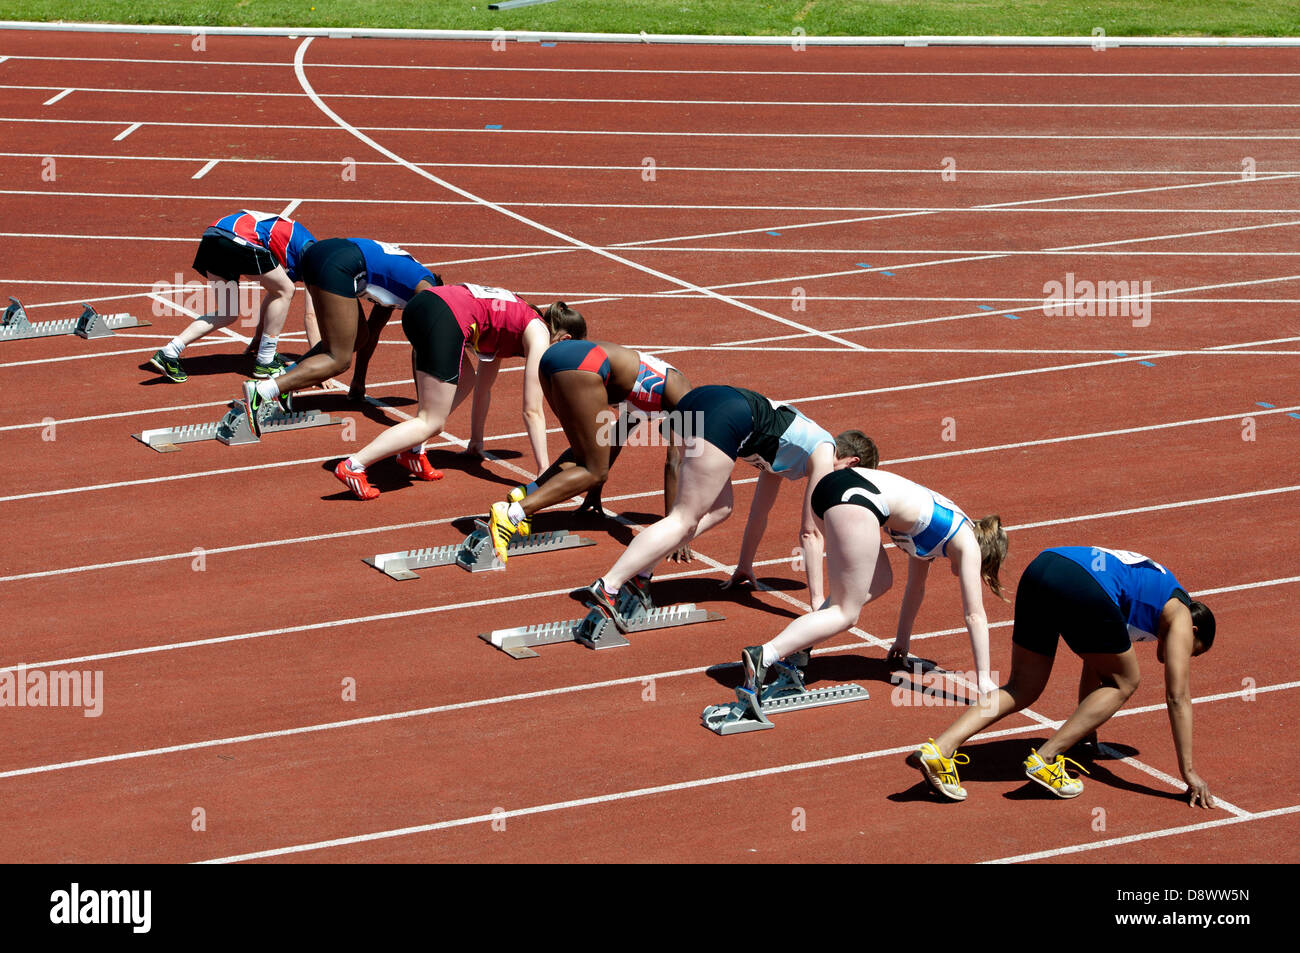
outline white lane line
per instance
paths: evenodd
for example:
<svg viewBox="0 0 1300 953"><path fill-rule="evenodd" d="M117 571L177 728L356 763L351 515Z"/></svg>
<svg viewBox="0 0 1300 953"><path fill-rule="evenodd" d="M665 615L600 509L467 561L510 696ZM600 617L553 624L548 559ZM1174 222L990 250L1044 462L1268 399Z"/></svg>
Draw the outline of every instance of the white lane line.
<svg viewBox="0 0 1300 953"><path fill-rule="evenodd" d="M303 199L294 199L293 201L289 202L281 212L279 216L286 218L290 217L295 210L302 204Z"/></svg>
<svg viewBox="0 0 1300 953"><path fill-rule="evenodd" d="M47 100L41 105L48 106L55 104L76 90L73 88L65 88L60 92ZM34 88L46 89L53 88L59 87L31 87Z"/></svg>
<svg viewBox="0 0 1300 953"><path fill-rule="evenodd" d="M909 214L968 213L1017 213L1078 215L1083 214L1121 214L1128 217L1154 215L1300 215L1300 207L1286 207L1275 204L1267 207L1199 208L1166 206L1154 207L1100 207L1030 208L1003 206L868 206L692 204L678 203L643 203L512 201L501 204L508 208L656 210L683 211L770 211L807 213L818 212L873 212ZM40 196L46 198L97 198L128 201L143 199L183 202L249 202L271 204L287 201L285 195L202 195L171 193L94 192L16 189L0 189L0 195ZM478 206L474 201L451 199L310 197L302 200L327 205L393 205L396 201L403 205L441 207ZM1059 201L1086 196L1070 196L1046 201ZM1153 191L1138 189L1118 194ZM1195 185L1218 185L1224 183L1195 183ZM1259 177L1256 182L1268 181L1268 177Z"/></svg>
<svg viewBox="0 0 1300 953"><path fill-rule="evenodd" d="M113 141L120 141L125 139L142 126L142 122L135 122L113 138Z"/></svg>
<svg viewBox="0 0 1300 953"><path fill-rule="evenodd" d="M1090 842L981 862L985 864L1008 864L1028 862L1123 845L1248 822L1268 819L1300 812L1300 805L1276 809L1168 828L1160 830Z"/></svg>
<svg viewBox="0 0 1300 953"><path fill-rule="evenodd" d="M192 175L192 179L196 180L201 179L218 164L220 160L214 159L208 161L205 165Z"/></svg>
<svg viewBox="0 0 1300 953"><path fill-rule="evenodd" d="M524 594L318 622L289 627L118 650L79 657L23 664L29 669L68 666L86 662L157 653L325 629L434 614L519 601L529 601L556 595L567 595L571 590L566 588ZM1031 529L1216 503L1227 502L1300 490L1300 486L1246 492L1218 497L1151 505L1103 513L1065 517L1036 523L1004 527L1008 533ZM656 576L657 579L672 579L716 572L714 567ZM1248 584L1239 588L1254 588L1291 583L1295 577ZM788 563L788 558L764 561L755 565ZM0 672L16 670L18 663L0 667ZM878 638L859 631L860 636L870 640ZM724 566L724 571L730 572L735 566Z"/></svg>
<svg viewBox="0 0 1300 953"><path fill-rule="evenodd" d="M912 175L935 176L942 171L939 166L916 168L902 167L696 166L665 164L655 166L661 172L720 173L741 174ZM962 175L1017 176L1147 176L1156 177L1179 176L1214 177L1219 185L1223 175L1222 168L1192 169L1148 168L1020 168L1004 169L971 167L961 169ZM412 161L413 165L428 169L516 170L522 172L550 171L617 172L642 172L643 165L611 165L536 163L496 163L457 161ZM203 157L170 155L120 155L89 153L0 152L1 158L27 158L48 156L58 159L82 160L133 161L152 163L185 163L197 161ZM224 156L219 161L238 164L313 166L337 167L339 160L296 158L289 159ZM1265 179L1300 175L1298 170L1273 169ZM356 166L390 167L395 164L390 161L358 160Z"/></svg>
<svg viewBox="0 0 1300 953"><path fill-rule="evenodd" d="M978 77L991 78L1080 78L1101 80L1119 78L1251 78L1285 78L1300 77L1300 73L1286 72L1030 72L952 71L877 71L650 69L626 67L522 67L454 65L322 62L316 68L342 69L440 71L449 72L534 73L639 75L698 75L775 77L923 77L956 78ZM233 66L256 68L286 68L293 65L287 62L210 60L116 57L69 57L46 55L15 55L0 58L0 62L9 58L22 60L184 65L188 67Z"/></svg>
<svg viewBox="0 0 1300 953"><path fill-rule="evenodd" d="M1112 101L1091 103L1071 102L1052 103L1016 101L888 101L794 100L710 100L537 96L475 96L331 92L326 94L333 99L350 99L392 101L493 103L534 103L560 105L584 105L609 104L633 106L646 105L801 108L907 109L912 108L941 109L1094 109L1223 110L1272 109L1283 110L1300 108L1300 103L1265 102L1261 103L1241 102L1200 103L1174 102L1133 103ZM89 93L213 97L299 98L311 92L285 92L258 90L147 89L114 87L78 87L80 91ZM44 91L60 87L38 85L0 84L0 89ZM310 43L315 37L307 37L303 42Z"/></svg>
<svg viewBox="0 0 1300 953"><path fill-rule="evenodd" d="M203 861L210 864L232 863L384 840L504 819L549 813L760 778L845 765L892 756L912 753L915 744L842 756L782 765L718 776L696 779L509 810L424 824L257 851ZM983 740L1021 735L1041 731L1043 726L1036 723L976 735ZM1277 813L1290 813L1298 807L1206 823L1214 826L1262 818ZM1128 712L1121 708L1111 719L1125 716ZM1106 842L1092 842L1100 846Z"/></svg>
<svg viewBox="0 0 1300 953"><path fill-rule="evenodd" d="M317 94L306 77L303 64L307 48L311 45L313 38L308 36L297 48L295 54L295 73L304 92L319 109L334 122L376 151L437 185L482 207L487 208L567 243L671 284L705 294L719 301L787 326L796 327L806 333L814 334L853 350L861 349L861 345L829 335L747 303L734 300L714 291L700 287L682 279L591 245L571 235L549 227L514 211L461 188L413 164L348 123L328 106Z"/></svg>
<svg viewBox="0 0 1300 953"><path fill-rule="evenodd" d="M467 127L357 126L363 131L432 134L490 134L494 136L525 135L615 136L653 138L770 138L808 140L895 140L1012 141L1120 141L1263 142L1300 140L1300 135L1240 133L1204 135L1189 134L1163 135L1087 133L1071 134L1025 133L943 133L799 132L751 132L644 130L617 130L518 128L487 130L481 126ZM204 122L205 128L254 129L262 132L281 131L340 132L336 125ZM0 117L0 123L24 123L90 125L121 125L121 120ZM164 127L192 127L190 122L146 120L144 125Z"/></svg>

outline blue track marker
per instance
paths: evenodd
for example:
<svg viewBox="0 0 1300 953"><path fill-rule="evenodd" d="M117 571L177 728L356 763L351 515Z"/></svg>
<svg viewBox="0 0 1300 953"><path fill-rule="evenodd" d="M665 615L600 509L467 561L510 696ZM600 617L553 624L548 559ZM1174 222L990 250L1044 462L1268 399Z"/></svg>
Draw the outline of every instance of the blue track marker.
<svg viewBox="0 0 1300 953"><path fill-rule="evenodd" d="M1140 361L1139 364L1143 366L1153 367L1156 365L1152 362L1146 361Z"/></svg>
<svg viewBox="0 0 1300 953"><path fill-rule="evenodd" d="M780 237L781 233L776 231L767 231L766 234L772 236L776 237Z"/></svg>
<svg viewBox="0 0 1300 953"><path fill-rule="evenodd" d="M487 130L498 130L502 129L502 124L486 124L484 128Z"/></svg>
<svg viewBox="0 0 1300 953"><path fill-rule="evenodd" d="M882 275L889 276L894 276L894 273L889 271L882 271L880 272Z"/></svg>
<svg viewBox="0 0 1300 953"><path fill-rule="evenodd" d="M540 47L555 47L557 44L554 42L542 42Z"/></svg>
<svg viewBox="0 0 1300 953"><path fill-rule="evenodd" d="M855 264L860 268L868 269L872 266L868 263L859 262Z"/></svg>
<svg viewBox="0 0 1300 953"><path fill-rule="evenodd" d="M1272 409L1276 405L1266 402L1258 401L1256 406Z"/></svg>
<svg viewBox="0 0 1300 953"><path fill-rule="evenodd" d="M1005 315L1008 319L1016 320L1020 320L1020 316L1009 313Z"/></svg>
<svg viewBox="0 0 1300 953"><path fill-rule="evenodd" d="M994 311L995 309L991 306L980 304L982 305L977 305L977 308L987 311Z"/></svg>
<svg viewBox="0 0 1300 953"><path fill-rule="evenodd" d="M1127 357L1129 353L1125 352L1112 352L1115 356L1120 357Z"/></svg>
<svg viewBox="0 0 1300 953"><path fill-rule="evenodd" d="M1292 412L1293 413L1288 413L1288 416L1296 419L1300 419L1300 413L1296 413Z"/></svg>

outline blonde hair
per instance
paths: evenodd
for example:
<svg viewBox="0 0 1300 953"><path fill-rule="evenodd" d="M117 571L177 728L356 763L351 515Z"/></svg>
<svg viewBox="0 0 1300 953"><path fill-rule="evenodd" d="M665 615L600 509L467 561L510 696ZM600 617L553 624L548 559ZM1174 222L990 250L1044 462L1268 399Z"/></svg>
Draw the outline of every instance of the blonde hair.
<svg viewBox="0 0 1300 953"><path fill-rule="evenodd" d="M979 545L981 554L981 577L995 595L1004 601L1008 601L999 578L1000 568L1007 556L1009 545L1007 535L1001 524L1000 515L992 514L972 523L972 527Z"/></svg>

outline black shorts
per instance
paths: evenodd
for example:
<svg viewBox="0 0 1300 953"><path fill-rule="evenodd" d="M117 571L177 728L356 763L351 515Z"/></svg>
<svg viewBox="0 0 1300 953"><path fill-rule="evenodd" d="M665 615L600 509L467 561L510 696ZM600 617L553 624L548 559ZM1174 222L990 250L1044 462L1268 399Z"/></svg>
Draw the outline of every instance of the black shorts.
<svg viewBox="0 0 1300 953"><path fill-rule="evenodd" d="M811 506L816 517L822 519L830 508L843 504L858 505L871 511L883 526L888 517L888 509L882 498L879 488L851 467L833 471L822 478L812 490Z"/></svg>
<svg viewBox="0 0 1300 953"><path fill-rule="evenodd" d="M317 287L324 291L344 297L359 298L368 283L368 273L361 249L353 242L344 238L333 238L315 242L307 250L302 257L299 269L304 284Z"/></svg>
<svg viewBox="0 0 1300 953"><path fill-rule="evenodd" d="M268 249L236 240L223 230L210 228L203 233L192 266L201 275L227 281L236 281L243 275L261 276L277 268L279 264Z"/></svg>
<svg viewBox="0 0 1300 953"><path fill-rule="evenodd" d="M739 389L723 385L707 385L691 389L667 416L671 426L681 435L701 438L725 453L734 461L738 458L740 447L754 433L754 419L750 403Z"/></svg>
<svg viewBox="0 0 1300 953"><path fill-rule="evenodd" d="M414 351L414 363L417 370L448 383L458 383L466 337L452 310L441 297L426 290L413 295L402 313L402 329Z"/></svg>
<svg viewBox="0 0 1300 953"><path fill-rule="evenodd" d="M1012 643L1049 657L1054 657L1059 634L1073 652L1080 655L1092 653L1121 654L1131 646L1126 620L1119 607L1085 568L1067 557L1051 552L1042 552L1028 565L1016 588Z"/></svg>

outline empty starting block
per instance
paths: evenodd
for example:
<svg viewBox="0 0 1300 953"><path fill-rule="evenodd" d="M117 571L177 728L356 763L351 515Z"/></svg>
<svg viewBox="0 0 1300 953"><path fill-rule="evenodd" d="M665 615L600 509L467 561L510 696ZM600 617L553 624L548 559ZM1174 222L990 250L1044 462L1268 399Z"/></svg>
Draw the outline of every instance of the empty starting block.
<svg viewBox="0 0 1300 953"><path fill-rule="evenodd" d="M88 304L84 304L82 314L75 318L36 323L30 322L22 305L16 298L10 297L10 303L0 320L0 340L12 340L67 335L75 335L84 339L98 338L112 335L114 331L134 327L146 327L151 325L127 313L108 315L99 314Z"/></svg>
<svg viewBox="0 0 1300 953"><path fill-rule="evenodd" d="M419 578L415 570L434 568L454 564L470 572L476 572L503 569L504 565L497 557L489 535L488 525L482 520L475 520L475 528L462 543L400 552L380 554L362 560L395 580L409 580ZM596 545L594 540L571 534L566 529L513 537L507 548L508 558Z"/></svg>
<svg viewBox="0 0 1300 953"><path fill-rule="evenodd" d="M736 688L737 701L727 704L706 707L702 714L702 725L720 736L774 728L770 715L791 711L826 706L867 699L870 695L865 688L853 683L809 689L805 686L802 671L794 665L778 664L771 669L780 674L775 680L761 688L759 695L759 711L755 714L750 694L743 685Z"/></svg>
<svg viewBox="0 0 1300 953"><path fill-rule="evenodd" d="M178 427L147 430L131 436L158 452L173 452L181 448L177 445L214 439L228 446L233 446L259 442L259 437L254 433L248 420L245 405L241 402L232 402L223 418L215 423L186 425ZM263 420L260 428L263 434L338 424L343 421L317 410L272 413Z"/></svg>
<svg viewBox="0 0 1300 953"><path fill-rule="evenodd" d="M583 618L518 627L479 634L480 638L516 659L539 657L535 647L572 641L594 650L627 646L629 642L610 619L598 610L593 609ZM630 589L625 588L619 593L618 604L620 613L631 619L630 630L634 632L722 620L724 616L689 603L660 607L646 607Z"/></svg>

